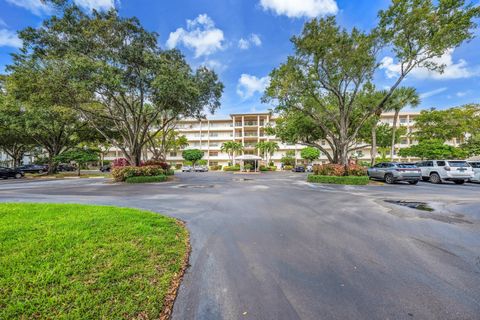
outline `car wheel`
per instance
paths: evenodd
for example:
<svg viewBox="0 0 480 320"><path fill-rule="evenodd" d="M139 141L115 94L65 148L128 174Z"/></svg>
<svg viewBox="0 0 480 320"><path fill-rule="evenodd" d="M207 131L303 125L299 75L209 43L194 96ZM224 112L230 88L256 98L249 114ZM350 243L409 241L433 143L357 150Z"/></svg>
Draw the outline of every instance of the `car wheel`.
<svg viewBox="0 0 480 320"><path fill-rule="evenodd" d="M16 173L14 177L16 178L14 179L18 179L22 178L22 174L20 173Z"/></svg>
<svg viewBox="0 0 480 320"><path fill-rule="evenodd" d="M434 184L441 184L442 182L442 181L440 177L437 173L431 173L430 176L430 181Z"/></svg>
<svg viewBox="0 0 480 320"><path fill-rule="evenodd" d="M395 182L394 177L392 174L386 174L385 177L385 182L388 184L393 184Z"/></svg>
<svg viewBox="0 0 480 320"><path fill-rule="evenodd" d="M39 170L38 173L39 174L43 174L45 172L43 170Z"/></svg>
<svg viewBox="0 0 480 320"><path fill-rule="evenodd" d="M416 181L409 181L409 184L413 185L417 185L418 184L418 180L414 180Z"/></svg>
<svg viewBox="0 0 480 320"><path fill-rule="evenodd" d="M463 180L455 180L454 183L460 185L464 184L466 182Z"/></svg>

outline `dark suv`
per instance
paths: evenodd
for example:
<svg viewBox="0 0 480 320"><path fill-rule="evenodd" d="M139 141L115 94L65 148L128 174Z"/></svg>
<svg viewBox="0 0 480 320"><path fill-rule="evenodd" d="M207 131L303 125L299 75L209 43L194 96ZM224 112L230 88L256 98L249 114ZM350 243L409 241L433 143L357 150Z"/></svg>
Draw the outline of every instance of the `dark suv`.
<svg viewBox="0 0 480 320"><path fill-rule="evenodd" d="M16 168L25 173L38 173L40 174L48 171L48 166L46 165L27 164Z"/></svg>
<svg viewBox="0 0 480 320"><path fill-rule="evenodd" d="M380 163L368 169L367 174L372 179L384 180L386 183L391 184L395 183L397 181L406 181L411 184L417 184L420 179L422 178L421 171L415 164L407 163L388 162L384 163Z"/></svg>
<svg viewBox="0 0 480 320"><path fill-rule="evenodd" d="M24 173L18 169L14 169L5 167L0 167L0 178L5 179L12 178L19 179L23 177L24 175Z"/></svg>

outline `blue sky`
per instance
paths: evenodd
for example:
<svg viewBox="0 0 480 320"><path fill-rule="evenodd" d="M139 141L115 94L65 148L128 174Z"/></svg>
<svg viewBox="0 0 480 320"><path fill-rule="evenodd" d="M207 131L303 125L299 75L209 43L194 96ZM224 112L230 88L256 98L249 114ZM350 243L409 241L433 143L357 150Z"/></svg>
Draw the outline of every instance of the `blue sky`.
<svg viewBox="0 0 480 320"><path fill-rule="evenodd" d="M289 39L293 36L300 33L305 22L315 16L336 15L340 24L348 29L354 26L367 31L375 25L377 11L388 6L390 0L196 0L159 1L153 0L74 0L86 10L93 8L103 10L115 6L123 16L137 16L147 30L158 32L160 45L165 48L177 47L184 53L192 66L206 65L216 70L225 86L221 109L216 113L223 114L265 110L271 107L260 102L262 91L268 80L268 73L294 51ZM443 75L416 69L402 85L415 86L423 99L419 109L435 107L444 108L472 102L480 103L480 40L478 38L446 53L441 59L447 66ZM36 0L0 0L0 73L11 60L10 53L15 52L20 44L15 32L27 26L38 26L53 11ZM396 70L396 62L388 51L378 58L384 62L384 68L378 71L375 79L378 87L383 88L393 83ZM475 33L480 36L480 30Z"/></svg>

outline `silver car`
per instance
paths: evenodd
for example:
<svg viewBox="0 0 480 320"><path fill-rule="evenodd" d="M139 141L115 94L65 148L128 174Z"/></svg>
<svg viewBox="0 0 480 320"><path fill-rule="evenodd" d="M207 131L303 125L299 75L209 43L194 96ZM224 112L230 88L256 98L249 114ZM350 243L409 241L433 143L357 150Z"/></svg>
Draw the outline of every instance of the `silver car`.
<svg viewBox="0 0 480 320"><path fill-rule="evenodd" d="M413 164L409 163L386 162L384 163L380 163L368 169L367 173L370 179L384 180L387 184L392 184L398 181L406 181L412 185L416 185L421 178L421 170Z"/></svg>
<svg viewBox="0 0 480 320"><path fill-rule="evenodd" d="M480 183L480 161L469 161L468 163L470 164L473 169L474 173L474 177L470 179L471 182L475 182Z"/></svg>

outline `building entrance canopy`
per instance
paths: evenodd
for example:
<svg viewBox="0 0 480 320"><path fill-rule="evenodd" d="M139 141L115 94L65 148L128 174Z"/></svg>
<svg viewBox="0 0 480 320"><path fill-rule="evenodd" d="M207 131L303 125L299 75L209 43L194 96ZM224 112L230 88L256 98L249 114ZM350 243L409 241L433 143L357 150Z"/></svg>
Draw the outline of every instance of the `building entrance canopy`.
<svg viewBox="0 0 480 320"><path fill-rule="evenodd" d="M235 157L235 160L262 160L262 158L258 156L254 155L243 155Z"/></svg>

